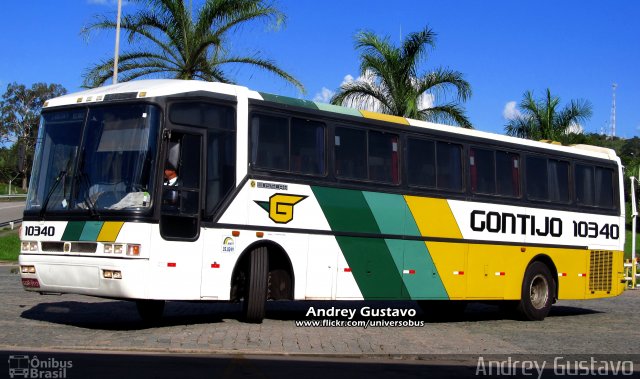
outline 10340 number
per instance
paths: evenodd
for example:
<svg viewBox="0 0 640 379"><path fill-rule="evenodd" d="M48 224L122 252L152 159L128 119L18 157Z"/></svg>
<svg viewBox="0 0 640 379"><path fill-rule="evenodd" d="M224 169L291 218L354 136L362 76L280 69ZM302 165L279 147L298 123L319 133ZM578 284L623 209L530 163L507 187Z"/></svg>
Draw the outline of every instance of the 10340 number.
<svg viewBox="0 0 640 379"><path fill-rule="evenodd" d="M607 239L611 239L618 240L620 235L620 230L618 225L614 224L606 224L599 226L597 222L573 221L573 227L574 237L582 237L593 238L604 237Z"/></svg>
<svg viewBox="0 0 640 379"><path fill-rule="evenodd" d="M50 237L55 235L55 227L51 226L25 226L24 231L26 236L48 236Z"/></svg>

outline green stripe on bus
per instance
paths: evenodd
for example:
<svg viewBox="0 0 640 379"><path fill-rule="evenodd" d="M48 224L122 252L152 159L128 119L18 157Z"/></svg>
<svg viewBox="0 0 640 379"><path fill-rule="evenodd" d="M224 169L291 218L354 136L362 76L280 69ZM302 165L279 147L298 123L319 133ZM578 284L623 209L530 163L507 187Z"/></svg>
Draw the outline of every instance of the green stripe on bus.
<svg viewBox="0 0 640 379"><path fill-rule="evenodd" d="M361 113L357 109L339 106L325 103L321 103L315 102L316 107L323 111L327 111L341 114L359 117L363 117Z"/></svg>
<svg viewBox="0 0 640 379"><path fill-rule="evenodd" d="M362 294L365 299L398 299L407 298L407 290L403 283L401 270L399 268L402 263L402 249L392 253L384 239L336 236L337 241ZM345 190L322 187L311 187L333 231L337 231L361 233L380 233L380 229L362 191Z"/></svg>
<svg viewBox="0 0 640 379"><path fill-rule="evenodd" d="M307 100L298 99L289 97L276 95L265 93L259 92L263 99L267 101L274 102L287 105L302 107L318 110L318 108L314 102Z"/></svg>
<svg viewBox="0 0 640 379"><path fill-rule="evenodd" d="M339 189L323 187L312 187L313 192L323 211L333 231L337 231L361 233L381 233L378 225L361 191Z"/></svg>
<svg viewBox="0 0 640 379"><path fill-rule="evenodd" d="M342 251L361 292L365 299L409 299L406 295L407 291L403 283L401 275L398 272L395 260L388 248L384 240L375 238L364 238L356 237L336 236L336 239ZM401 255L395 259L402 259Z"/></svg>
<svg viewBox="0 0 640 379"><path fill-rule="evenodd" d="M98 221L89 221L91 222L86 222L84 226L81 234L78 240L81 241L96 241L104 222Z"/></svg>
<svg viewBox="0 0 640 379"><path fill-rule="evenodd" d="M63 231L62 240L65 241L78 241L82 233L85 223L86 222L80 221L72 221L68 222L64 232Z"/></svg>
<svg viewBox="0 0 640 379"><path fill-rule="evenodd" d="M403 294L413 299L427 298L447 299L448 295L425 243L421 241L399 240L385 240L409 294ZM403 196L399 195L370 192L362 192L373 214L382 234L405 235L413 236L420 235L418 228L411 212Z"/></svg>

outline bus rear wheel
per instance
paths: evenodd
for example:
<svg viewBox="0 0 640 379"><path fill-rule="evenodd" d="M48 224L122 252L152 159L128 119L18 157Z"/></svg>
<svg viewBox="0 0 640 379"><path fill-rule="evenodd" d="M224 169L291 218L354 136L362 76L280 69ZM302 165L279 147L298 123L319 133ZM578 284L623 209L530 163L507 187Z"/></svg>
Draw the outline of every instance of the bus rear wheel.
<svg viewBox="0 0 640 379"><path fill-rule="evenodd" d="M165 304L165 300L137 300L136 305L138 312L140 316L143 321L148 323L155 322L159 321L162 317L164 310Z"/></svg>
<svg viewBox="0 0 640 379"><path fill-rule="evenodd" d="M517 307L518 314L525 320L534 321L542 321L548 314L552 305L556 291L556 284L547 265L541 262L534 262L526 269L522 287L521 299Z"/></svg>
<svg viewBox="0 0 640 379"><path fill-rule="evenodd" d="M249 273L247 282L246 293L244 294L243 311L245 321L251 323L261 323L265 316L265 310L267 297L268 271L269 265L267 247L259 247L250 252L249 263Z"/></svg>

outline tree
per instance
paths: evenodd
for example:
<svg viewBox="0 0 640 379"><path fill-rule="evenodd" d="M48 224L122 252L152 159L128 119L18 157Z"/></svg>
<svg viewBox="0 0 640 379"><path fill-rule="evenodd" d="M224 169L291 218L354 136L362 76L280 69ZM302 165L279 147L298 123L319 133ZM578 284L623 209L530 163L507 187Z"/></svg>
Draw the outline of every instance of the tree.
<svg viewBox="0 0 640 379"><path fill-rule="evenodd" d="M557 141L561 141L567 137L570 133L574 132L579 123L586 121L592 116L592 108L590 102L586 100L573 100L565 107L559 110L560 98L556 96L551 95L550 89L546 89L546 97L540 100L534 99L532 91L526 91L521 102L518 106L520 114L510 120L505 127L506 135L535 140L539 140L543 139Z"/></svg>
<svg viewBox="0 0 640 379"><path fill-rule="evenodd" d="M357 49L361 50L360 69L361 79L343 84L331 100L332 104L349 106L376 111L388 114L433 122L450 122L466 128L473 127L458 102L467 100L471 94L470 84L464 78L462 73L445 68L438 68L423 74L419 74L419 66L426 56L427 48L435 46L435 33L428 27L421 31L409 34L399 47L394 46L389 42L389 37L381 38L369 31L360 32L355 37ZM455 93L456 100L437 105L428 104L435 100L442 100L452 89Z"/></svg>
<svg viewBox="0 0 640 379"><path fill-rule="evenodd" d="M0 137L3 143L14 143L13 152L20 155L20 171L23 175L22 188L26 189L28 176L31 170L33 156L38 130L40 114L44 102L53 97L61 96L67 92L65 88L59 84L34 83L30 89L21 84L11 83L0 99Z"/></svg>
<svg viewBox="0 0 640 379"><path fill-rule="evenodd" d="M193 17L190 8L185 7L185 0L134 0L145 3L140 12L121 18L121 28L128 33L128 42L133 45L133 41L140 40L132 51L125 52L119 56L119 81L127 81L142 77L171 77L179 79L197 79L229 83L233 82L222 68L230 64L240 64L254 66L272 73L291 83L303 92L303 85L270 60L262 58L257 54L249 56L241 56L229 55L228 50L230 33L252 21L273 21L277 26L284 22L285 16L271 4L263 0L206 0ZM114 58L111 58L92 67L84 74L84 86L95 87L103 84L112 78ZM88 35L92 29L116 29L116 22L100 15L97 20L83 29L83 34Z"/></svg>

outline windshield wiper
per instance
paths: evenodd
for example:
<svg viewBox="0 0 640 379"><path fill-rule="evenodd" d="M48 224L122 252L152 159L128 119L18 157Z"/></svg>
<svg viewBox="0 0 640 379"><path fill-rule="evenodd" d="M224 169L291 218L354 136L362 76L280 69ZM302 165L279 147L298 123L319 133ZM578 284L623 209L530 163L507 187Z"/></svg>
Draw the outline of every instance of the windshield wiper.
<svg viewBox="0 0 640 379"><path fill-rule="evenodd" d="M55 180L51 188L47 194L42 205L39 216L41 219L43 218L47 208L49 201L58 185L67 174L67 170L62 170L58 175Z"/></svg>
<svg viewBox="0 0 640 379"><path fill-rule="evenodd" d="M83 191L84 196L84 203L92 216L98 216L95 203L92 201L89 192L91 188L91 183L89 177L85 172L79 171L76 177L80 177L80 185L84 184L86 188L86 191ZM82 191L82 188L79 189Z"/></svg>

